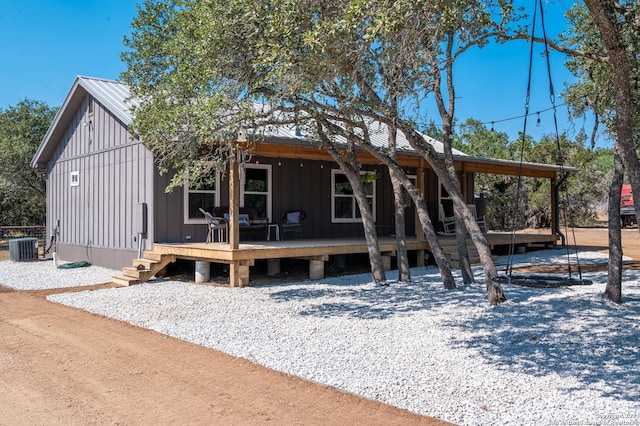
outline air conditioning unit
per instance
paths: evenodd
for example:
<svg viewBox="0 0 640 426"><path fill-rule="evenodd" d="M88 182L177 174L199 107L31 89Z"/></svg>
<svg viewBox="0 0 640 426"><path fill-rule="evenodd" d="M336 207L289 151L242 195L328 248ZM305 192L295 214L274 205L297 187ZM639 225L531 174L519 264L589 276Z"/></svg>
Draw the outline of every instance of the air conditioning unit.
<svg viewBox="0 0 640 426"><path fill-rule="evenodd" d="M15 261L33 260L37 259L37 238L20 238L9 240L10 260Z"/></svg>

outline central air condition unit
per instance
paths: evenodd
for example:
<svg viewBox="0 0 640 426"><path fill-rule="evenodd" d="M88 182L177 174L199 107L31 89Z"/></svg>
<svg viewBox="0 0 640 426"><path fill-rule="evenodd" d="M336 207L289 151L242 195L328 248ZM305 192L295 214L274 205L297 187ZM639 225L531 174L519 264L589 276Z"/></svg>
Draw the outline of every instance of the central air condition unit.
<svg viewBox="0 0 640 426"><path fill-rule="evenodd" d="M33 260L37 259L37 238L21 238L17 239L13 239L9 240L10 260L15 261Z"/></svg>

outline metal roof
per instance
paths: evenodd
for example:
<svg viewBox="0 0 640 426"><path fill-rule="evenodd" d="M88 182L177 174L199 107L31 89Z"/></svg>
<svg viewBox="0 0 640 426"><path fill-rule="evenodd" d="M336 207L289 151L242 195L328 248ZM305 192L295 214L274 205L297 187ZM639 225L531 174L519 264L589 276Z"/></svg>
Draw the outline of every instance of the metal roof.
<svg viewBox="0 0 640 426"><path fill-rule="evenodd" d="M32 167L45 167L55 149L54 145L59 142L76 113L77 109L88 93L105 106L121 120L127 126L131 124L133 119L131 107L139 105L138 100L130 98L129 86L125 83L113 80L81 76L77 76L66 98L59 110L32 161ZM296 129L295 125L271 125L265 127L262 132L266 141L294 145L309 145L308 139ZM502 160L469 156L461 151L453 149L453 155L457 160L505 167L520 167L520 162L509 160ZM377 147L387 147L389 134L387 126L372 121L369 127L372 144ZM523 167L534 170L559 171L575 171L576 168L534 163L523 163ZM399 151L409 155L418 155L410 145L403 132L399 131L397 135L397 147ZM424 139L434 147L437 153L443 154L443 143L423 134Z"/></svg>
<svg viewBox="0 0 640 426"><path fill-rule="evenodd" d="M56 144L60 141L79 108L88 93L103 104L127 126L132 123L131 106L138 103L134 100L129 99L130 94L128 85L118 81L81 76L77 76L56 115L31 162L31 167L45 167L56 148Z"/></svg>
<svg viewBox="0 0 640 426"><path fill-rule="evenodd" d="M127 124L131 124L133 119L131 111L131 106L137 106L139 103L136 98L130 99L130 95L129 86L125 83L113 80L101 79L79 76L79 83L101 103L109 108L112 112L117 114Z"/></svg>

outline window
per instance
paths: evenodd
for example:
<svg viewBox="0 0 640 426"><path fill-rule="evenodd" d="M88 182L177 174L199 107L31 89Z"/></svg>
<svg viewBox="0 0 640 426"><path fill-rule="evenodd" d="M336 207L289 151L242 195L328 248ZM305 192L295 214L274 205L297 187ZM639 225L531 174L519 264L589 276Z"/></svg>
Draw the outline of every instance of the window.
<svg viewBox="0 0 640 426"><path fill-rule="evenodd" d="M217 189L218 183L218 175L211 184L202 184L196 188L192 187L188 184L185 184L184 189L184 207L185 223L207 223L203 215L199 210L200 208L211 213L215 207L219 204L219 193Z"/></svg>
<svg viewBox="0 0 640 426"><path fill-rule="evenodd" d="M454 214L453 200L447 191L441 183L439 189L440 193L439 194L440 203L443 207L445 215L448 216L453 216Z"/></svg>
<svg viewBox="0 0 640 426"><path fill-rule="evenodd" d="M271 196L272 192L271 175L271 165L255 164L246 164L244 175L244 185L240 188L242 189L241 198L241 206L256 209L259 218L271 218Z"/></svg>
<svg viewBox="0 0 640 426"><path fill-rule="evenodd" d="M403 204L408 207L414 205L413 200L407 190L406 190L403 185L402 190L402 194ZM417 187L417 176L415 175L407 175L407 177L411 182L413 185Z"/></svg>
<svg viewBox="0 0 640 426"><path fill-rule="evenodd" d="M332 170L332 223L350 223L361 222L361 217L356 198L352 188L345 174L336 169ZM375 221L375 179L364 178L363 180L364 190L372 211ZM360 175L368 177L375 176L375 172L369 172L363 171Z"/></svg>
<svg viewBox="0 0 640 426"><path fill-rule="evenodd" d="M70 174L70 186L75 187L75 186L79 186L79 171L72 171Z"/></svg>

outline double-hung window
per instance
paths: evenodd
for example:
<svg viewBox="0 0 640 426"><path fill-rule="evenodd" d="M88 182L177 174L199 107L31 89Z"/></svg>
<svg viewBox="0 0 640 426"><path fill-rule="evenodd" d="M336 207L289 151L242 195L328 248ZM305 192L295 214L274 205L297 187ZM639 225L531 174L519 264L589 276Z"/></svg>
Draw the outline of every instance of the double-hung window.
<svg viewBox="0 0 640 426"><path fill-rule="evenodd" d="M205 183L198 185L185 184L184 189L184 209L185 223L207 223L199 209L201 208L206 211L212 213L214 208L219 205L218 176L211 183Z"/></svg>
<svg viewBox="0 0 640 426"><path fill-rule="evenodd" d="M455 215L454 214L453 199L445 188L441 183L439 186L439 199L444 211L446 217Z"/></svg>
<svg viewBox="0 0 640 426"><path fill-rule="evenodd" d="M266 164L246 164L244 174L244 185L242 186L241 201L241 206L255 209L259 218L271 218L271 196L272 192L271 173L271 165Z"/></svg>
<svg viewBox="0 0 640 426"><path fill-rule="evenodd" d="M335 168L332 172L332 210L331 217L333 223L356 223L362 221L356 198L352 187L346 175ZM375 176L375 172L368 172L364 171L360 173L363 177L363 182L364 190L375 220L375 179L368 179L369 176Z"/></svg>

